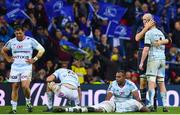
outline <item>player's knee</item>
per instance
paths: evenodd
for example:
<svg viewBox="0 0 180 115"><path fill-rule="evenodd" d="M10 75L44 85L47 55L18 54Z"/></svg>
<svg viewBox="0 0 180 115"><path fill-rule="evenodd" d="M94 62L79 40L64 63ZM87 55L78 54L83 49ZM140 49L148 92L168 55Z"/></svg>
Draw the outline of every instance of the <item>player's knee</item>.
<svg viewBox="0 0 180 115"><path fill-rule="evenodd" d="M54 87L55 83L56 82L50 82L47 84L49 89L52 89Z"/></svg>
<svg viewBox="0 0 180 115"><path fill-rule="evenodd" d="M12 90L18 90L19 88L19 84L12 84Z"/></svg>
<svg viewBox="0 0 180 115"><path fill-rule="evenodd" d="M157 80L158 83L160 83L164 82L164 78L162 77L158 77Z"/></svg>
<svg viewBox="0 0 180 115"><path fill-rule="evenodd" d="M140 77L140 88L142 89L146 87L147 83L147 79L144 77Z"/></svg>
<svg viewBox="0 0 180 115"><path fill-rule="evenodd" d="M22 86L22 89L29 89L29 85L25 84L22 84L21 88Z"/></svg>
<svg viewBox="0 0 180 115"><path fill-rule="evenodd" d="M156 76L150 75L152 76L147 76L147 80L155 83L156 81Z"/></svg>

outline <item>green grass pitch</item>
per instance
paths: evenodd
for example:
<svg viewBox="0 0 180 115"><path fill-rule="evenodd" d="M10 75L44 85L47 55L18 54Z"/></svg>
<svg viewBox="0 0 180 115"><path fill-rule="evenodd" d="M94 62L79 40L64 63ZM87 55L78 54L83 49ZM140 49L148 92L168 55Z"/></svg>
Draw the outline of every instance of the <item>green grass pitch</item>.
<svg viewBox="0 0 180 115"><path fill-rule="evenodd" d="M41 112L45 109L47 108L44 106L35 106L33 107L33 111L32 113L28 113L26 110L26 107L24 106L18 106L17 109L17 114L53 114L55 113L47 112ZM162 107L159 107L157 112L146 112L148 113L135 112L125 113L128 114L180 114L180 107L169 107L169 109L170 111L166 113L162 112ZM8 114L9 110L10 112L11 107L12 106L0 106L0 114ZM68 113L69 114L79 114L77 113ZM118 113L110 113L113 114L120 114ZM88 114L94 114L92 113L85 113ZM97 114L102 114L102 113L94 113ZM83 114L84 115L86 114L81 113L81 115ZM67 114L67 113L63 113L63 114ZM104 114L106 113L103 113L103 115ZM108 112L107 114L109 114Z"/></svg>

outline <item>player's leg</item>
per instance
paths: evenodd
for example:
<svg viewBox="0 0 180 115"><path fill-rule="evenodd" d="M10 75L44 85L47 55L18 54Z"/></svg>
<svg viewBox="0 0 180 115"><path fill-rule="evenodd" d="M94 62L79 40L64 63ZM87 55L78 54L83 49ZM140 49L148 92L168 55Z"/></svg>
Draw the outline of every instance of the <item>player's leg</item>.
<svg viewBox="0 0 180 115"><path fill-rule="evenodd" d="M146 89L147 85L147 80L145 75L140 75L140 88L141 100L145 105L146 103L146 99L147 87Z"/></svg>
<svg viewBox="0 0 180 115"><path fill-rule="evenodd" d="M144 70L139 70L140 78L140 88L141 100L145 105L146 103L146 99L147 87L146 89L147 85L147 79L145 75L146 70L146 66L147 60L145 61L146 63L144 65ZM138 66L140 64L142 53L142 49L139 49L138 54Z"/></svg>
<svg viewBox="0 0 180 115"><path fill-rule="evenodd" d="M167 91L166 90L164 76L165 78L165 62L163 59L161 62L160 70L159 68L158 75L158 79L157 79L160 89L160 94L162 99L162 103L164 108L163 107L163 112L168 112L167 105Z"/></svg>
<svg viewBox="0 0 180 115"><path fill-rule="evenodd" d="M19 73L17 71L13 71L11 68L9 80L8 81L12 83L12 87L11 85L12 89L11 96L11 100L12 110L8 113L16 113L17 109L18 94L19 88L20 86L19 81L20 83L20 79L18 75Z"/></svg>
<svg viewBox="0 0 180 115"><path fill-rule="evenodd" d="M12 83L12 88L11 99L12 111L9 112L12 113L16 113L17 109L17 105L18 95L19 87L20 87L19 83Z"/></svg>
<svg viewBox="0 0 180 115"><path fill-rule="evenodd" d="M148 86L149 100L149 105L147 105L151 107L151 111L155 111L154 108L154 100L155 94L156 80L157 72L158 74L159 62L157 61L149 61L147 64L147 69L146 74L148 82Z"/></svg>
<svg viewBox="0 0 180 115"><path fill-rule="evenodd" d="M54 93L50 90L48 86L47 87L47 92L46 90L47 100L47 109L45 110L42 111L44 112L51 112L53 109L53 99Z"/></svg>
<svg viewBox="0 0 180 115"><path fill-rule="evenodd" d="M21 86L23 90L25 96L26 104L28 112L32 112L31 98L30 95L30 84L32 75L30 74L33 72L29 71L25 71L24 73L23 71L20 77L21 77Z"/></svg>

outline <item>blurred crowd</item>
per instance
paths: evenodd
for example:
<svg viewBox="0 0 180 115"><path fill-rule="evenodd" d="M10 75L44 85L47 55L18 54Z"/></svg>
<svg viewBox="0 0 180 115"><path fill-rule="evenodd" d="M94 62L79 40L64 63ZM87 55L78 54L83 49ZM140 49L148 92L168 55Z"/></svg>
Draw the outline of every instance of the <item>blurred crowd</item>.
<svg viewBox="0 0 180 115"><path fill-rule="evenodd" d="M72 70L77 73L81 84L87 83L94 84L99 84L108 83L115 79L115 73L117 69L121 68L126 70L126 77L131 80L137 84L139 84L138 64L137 61L138 43L134 39L136 32L137 28L142 25L141 16L145 13L149 12L160 17L162 26L167 35L171 36L173 43L166 46L166 53L167 59L166 70L166 84L180 84L180 0L98 0L67 0L68 4L73 6L74 18L75 22L70 22L63 15L56 17L49 22L44 6L45 2L50 0L26 0L25 11L31 19L17 19L10 23L8 23L4 17L7 13L8 9L6 6L6 0L0 0L0 50L6 42L10 39L14 37L14 31L13 27L18 24L22 24L26 35L30 36L34 38L44 47L46 51L42 58L37 61L33 66L33 73L32 82L39 82L44 83L47 76L51 74L60 67L73 69ZM96 13L99 9L98 2L106 2L122 6L128 8L127 12L119 22L121 24L133 27L132 28L133 37L129 40L117 39L119 44L115 43L116 41L106 35L106 31L108 24L108 19L102 19L96 15L93 16L92 20L88 20L89 8L88 2L91 2L94 8ZM64 39L74 43L78 48L79 44L79 39L81 35L87 36L91 35L95 41L96 45L96 50L92 51L90 57L86 56L81 59L74 58L74 54L73 56L72 53L65 51L63 47L59 45L59 41ZM10 64L7 63L0 53L0 82L5 82L7 81L10 69Z"/></svg>

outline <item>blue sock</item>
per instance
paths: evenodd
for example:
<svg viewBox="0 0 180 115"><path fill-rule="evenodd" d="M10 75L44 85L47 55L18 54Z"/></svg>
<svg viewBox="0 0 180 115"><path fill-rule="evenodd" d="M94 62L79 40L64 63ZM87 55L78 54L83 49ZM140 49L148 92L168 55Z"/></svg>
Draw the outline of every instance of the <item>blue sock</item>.
<svg viewBox="0 0 180 115"><path fill-rule="evenodd" d="M155 93L155 89L151 89L150 91L149 89L149 99L150 105L154 106L154 99Z"/></svg>
<svg viewBox="0 0 180 115"><path fill-rule="evenodd" d="M47 105L50 110L53 106L53 92L50 91L46 93L47 95L48 104Z"/></svg>
<svg viewBox="0 0 180 115"><path fill-rule="evenodd" d="M160 93L161 97L163 106L167 106L167 93L166 92L162 92Z"/></svg>

